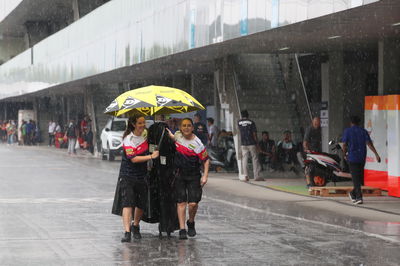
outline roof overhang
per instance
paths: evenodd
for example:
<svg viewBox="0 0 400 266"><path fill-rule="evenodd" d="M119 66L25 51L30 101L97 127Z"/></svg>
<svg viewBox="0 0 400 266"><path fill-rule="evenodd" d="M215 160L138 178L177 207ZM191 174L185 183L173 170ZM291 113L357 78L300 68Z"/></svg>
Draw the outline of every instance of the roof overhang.
<svg viewBox="0 0 400 266"><path fill-rule="evenodd" d="M400 1L392 0L385 0L371 4L285 26L214 44L197 48L126 67L121 68L85 78L50 87L40 91L24 95L24 97L39 96L54 94L68 94L82 92L86 86L100 84L111 84L121 82L131 82L141 80L155 80L164 79L171 76L195 73L213 73L215 59L232 54L251 53L326 53L332 51L355 51L359 50L376 51L379 41L388 38L400 38Z"/></svg>

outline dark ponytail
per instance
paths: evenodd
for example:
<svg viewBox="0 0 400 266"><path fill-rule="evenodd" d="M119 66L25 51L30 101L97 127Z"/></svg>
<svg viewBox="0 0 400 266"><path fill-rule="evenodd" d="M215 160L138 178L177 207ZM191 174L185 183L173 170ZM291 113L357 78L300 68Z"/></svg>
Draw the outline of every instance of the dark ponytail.
<svg viewBox="0 0 400 266"><path fill-rule="evenodd" d="M135 128L134 125L135 124L136 124L138 118L142 117L144 116L132 116L130 117L129 118L127 123L127 127L123 135L123 136L122 140L123 139L132 132L133 132Z"/></svg>

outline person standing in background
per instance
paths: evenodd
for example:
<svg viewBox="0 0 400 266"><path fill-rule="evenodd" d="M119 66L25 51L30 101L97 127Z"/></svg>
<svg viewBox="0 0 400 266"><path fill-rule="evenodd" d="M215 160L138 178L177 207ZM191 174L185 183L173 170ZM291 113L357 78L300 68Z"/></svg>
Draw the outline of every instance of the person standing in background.
<svg viewBox="0 0 400 266"><path fill-rule="evenodd" d="M66 133L65 133L68 139L68 153L69 155L76 154L75 146L76 144L77 138L79 134L79 131L77 127L74 122L74 119L71 119L67 129L66 128Z"/></svg>
<svg viewBox="0 0 400 266"><path fill-rule="evenodd" d="M13 145L14 143L14 138L16 130L16 126L14 121L12 120L10 120L9 123L8 122L6 129L7 127L7 137L8 145Z"/></svg>
<svg viewBox="0 0 400 266"><path fill-rule="evenodd" d="M306 130L303 141L303 148L305 153L310 153L311 151L316 152L321 152L322 150L322 140L321 125L321 121L319 117L314 117L311 124ZM305 167L305 174L307 186L308 190L311 191L311 186L315 185L314 184L313 180L311 180L310 175L311 177L310 169L312 169L307 167L306 169ZM303 158L299 158L299 162L301 162L300 159L304 159L304 156Z"/></svg>
<svg viewBox="0 0 400 266"><path fill-rule="evenodd" d="M241 113L242 118L238 121L238 125L240 134L241 141L242 159L242 163L244 176L243 180L239 177L240 180L244 181L249 181L248 168L247 169L248 164L249 154L251 154L252 162L253 166L254 178L255 181L264 181L264 178L260 177L260 164L258 158L258 154L259 146L258 148L257 129L255 123L249 119L249 115L247 110L243 110Z"/></svg>
<svg viewBox="0 0 400 266"><path fill-rule="evenodd" d="M193 121L194 123L194 129L193 133L200 139L204 146L206 146L208 141L208 136L207 127L201 122L201 118L200 114L195 114L194 117Z"/></svg>
<svg viewBox="0 0 400 266"><path fill-rule="evenodd" d="M49 140L48 145L49 147L53 145L54 145L54 141L55 133L56 123L52 120L50 120L49 123L48 128L48 132Z"/></svg>
<svg viewBox="0 0 400 266"><path fill-rule="evenodd" d="M214 119L210 117L211 118L207 118L208 130L208 145L211 147L217 147L218 145L218 140L219 130L217 126L215 125L214 124Z"/></svg>
<svg viewBox="0 0 400 266"><path fill-rule="evenodd" d="M22 120L21 123L20 132L21 136L20 138L21 142L20 145L25 145L26 141L26 121Z"/></svg>

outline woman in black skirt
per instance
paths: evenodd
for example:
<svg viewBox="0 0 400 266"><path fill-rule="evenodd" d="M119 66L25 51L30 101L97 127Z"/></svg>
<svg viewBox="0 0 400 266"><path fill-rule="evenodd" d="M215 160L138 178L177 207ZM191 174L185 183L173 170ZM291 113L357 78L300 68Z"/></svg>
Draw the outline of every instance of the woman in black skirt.
<svg viewBox="0 0 400 266"><path fill-rule="evenodd" d="M119 178L122 200L121 204L123 224L125 230L125 234L121 241L124 242L131 242L131 232L136 240L141 238L139 223L142 217L144 208L145 208L147 199L147 188L146 179L148 174L147 161L157 158L159 156L159 152L155 151L150 155L148 150L147 131L145 127L146 122L144 116L134 117L129 118L127 128L123 135L123 149L122 160L120 169ZM134 207L134 221L131 227L132 213Z"/></svg>

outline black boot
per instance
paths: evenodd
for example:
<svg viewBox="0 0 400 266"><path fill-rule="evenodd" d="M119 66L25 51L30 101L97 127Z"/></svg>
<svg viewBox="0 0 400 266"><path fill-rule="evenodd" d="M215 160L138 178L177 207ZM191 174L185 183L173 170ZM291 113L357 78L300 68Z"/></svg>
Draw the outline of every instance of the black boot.
<svg viewBox="0 0 400 266"><path fill-rule="evenodd" d="M131 229L133 236L134 239L141 239L142 237L140 233L140 227L138 226L134 226L132 223Z"/></svg>
<svg viewBox="0 0 400 266"><path fill-rule="evenodd" d="M183 240L188 239L187 237L187 233L186 229L181 229L179 232L179 239Z"/></svg>
<svg viewBox="0 0 400 266"><path fill-rule="evenodd" d="M131 232L125 232L124 236L121 240L122 243L127 242L131 242Z"/></svg>
<svg viewBox="0 0 400 266"><path fill-rule="evenodd" d="M187 231L188 236L193 237L196 235L195 224L195 222L190 223L188 219L187 223L188 229L188 233Z"/></svg>

